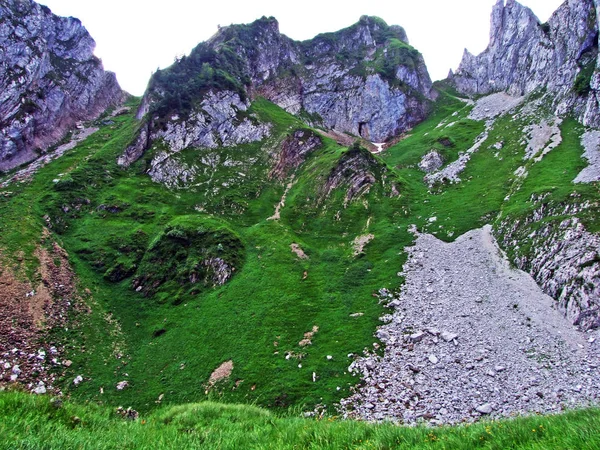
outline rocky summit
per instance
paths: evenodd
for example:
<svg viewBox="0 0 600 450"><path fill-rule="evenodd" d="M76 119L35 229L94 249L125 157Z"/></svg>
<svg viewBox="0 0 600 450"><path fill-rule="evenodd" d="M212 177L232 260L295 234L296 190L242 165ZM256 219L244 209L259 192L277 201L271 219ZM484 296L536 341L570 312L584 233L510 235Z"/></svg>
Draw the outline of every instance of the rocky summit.
<svg viewBox="0 0 600 450"><path fill-rule="evenodd" d="M600 7L596 0L568 0L553 14L547 23L541 23L532 11L514 0L498 0L492 11L489 47L481 54L475 57L466 50L459 68L450 78L460 93L471 95L482 95L503 91L515 96L521 96L542 89L547 90L548 94L555 97L554 106L559 114L574 111L586 125L600 127L599 86L598 71L600 67L598 48L599 19L597 11Z"/></svg>
<svg viewBox="0 0 600 450"><path fill-rule="evenodd" d="M157 72L152 78L138 114L139 119L145 116L147 122L137 142L121 159L121 164L129 164L136 159L157 140L163 139L174 152L193 146L216 147L259 141L269 134L268 126L257 124L255 119L245 114L253 98L263 97L312 125L356 135L372 142L383 142L408 130L425 118L436 95L421 54L409 44L405 31L401 27L388 25L380 18L363 16L357 24L338 32L320 35L309 41L296 42L281 34L276 19L264 17L249 25L235 25L221 28L217 34L166 70Z"/></svg>
<svg viewBox="0 0 600 450"><path fill-rule="evenodd" d="M478 56L466 52L456 71L432 84L421 53L411 45L403 28L367 15L348 28L299 43L283 35L274 17L228 26L152 77L142 98L127 97L93 54L94 42L77 19L58 17L30 0L0 0L0 169L9 172L0 176L0 390L17 388L42 397L30 398L0 391L0 415L31 448L47 447L58 431L61 445L90 425L130 419L131 427L110 426L122 435L143 426L152 443L131 438L140 447L180 446L292 448L313 446L394 448L399 445L453 448L598 448L600 340L600 105L599 2L590 0L566 0L545 24L515 0L499 0L492 9L489 47ZM302 410L303 418L291 418L294 428L326 427L297 438L271 412L239 403L285 412ZM98 403L115 409L100 421L89 419L90 409L61 403L68 397L77 403ZM44 412L38 428L12 417L23 408L26 418ZM61 426L40 437L29 432L59 420ZM244 429L228 445L210 439L229 436L241 422ZM387 422L377 427L353 420ZM432 427L402 428L400 423ZM26 412L29 404L46 406ZM44 404L45 393L56 399Z"/></svg>
<svg viewBox="0 0 600 450"><path fill-rule="evenodd" d="M5 171L31 161L52 146L58 143L79 123L96 118L108 108L119 104L124 97L113 73L105 72L99 59L93 55L95 42L78 19L57 17L48 8L29 0L1 0L0 8L0 171Z"/></svg>

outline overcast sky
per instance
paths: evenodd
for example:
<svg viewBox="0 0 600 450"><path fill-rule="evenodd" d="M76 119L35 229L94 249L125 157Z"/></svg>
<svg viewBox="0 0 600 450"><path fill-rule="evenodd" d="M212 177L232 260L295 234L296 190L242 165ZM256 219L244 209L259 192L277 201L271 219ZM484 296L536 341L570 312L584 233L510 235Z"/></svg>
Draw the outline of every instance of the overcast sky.
<svg viewBox="0 0 600 450"><path fill-rule="evenodd" d="M444 79L450 68L455 69L459 63L465 47L475 55L484 50L488 43L490 14L495 0L346 0L342 1L310 0L291 2L268 0L160 0L37 0L50 7L56 15L79 17L97 43L96 55L103 59L105 68L115 72L122 87L132 94L142 95L151 74L155 69L170 66L177 55L188 54L198 43L206 40L217 31L217 26L250 22L264 15L277 17L281 32L296 40L310 39L319 33L339 30L356 23L362 14L381 16L388 24L402 25L406 30L411 44L422 52L433 80ZM564 0L521 0L521 3L531 8L543 23Z"/></svg>

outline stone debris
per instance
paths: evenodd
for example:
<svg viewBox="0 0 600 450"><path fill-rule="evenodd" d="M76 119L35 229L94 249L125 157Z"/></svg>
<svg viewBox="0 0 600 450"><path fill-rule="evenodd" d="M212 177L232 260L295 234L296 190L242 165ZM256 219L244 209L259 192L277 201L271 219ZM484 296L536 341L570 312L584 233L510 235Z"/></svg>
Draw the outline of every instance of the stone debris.
<svg viewBox="0 0 600 450"><path fill-rule="evenodd" d="M562 136L560 126L562 123L562 119L555 118L552 123L543 120L540 124L528 126L523 130L524 134L528 139L528 146L527 144L525 159L528 160L535 157L535 161L538 162L547 154L562 142Z"/></svg>
<svg viewBox="0 0 600 450"><path fill-rule="evenodd" d="M116 389L120 391L126 389L129 385L128 381L122 381L118 383L117 382Z"/></svg>
<svg viewBox="0 0 600 450"><path fill-rule="evenodd" d="M482 414L487 414L485 415L491 414L493 410L492 406L488 403L486 403L476 408L476 411Z"/></svg>
<svg viewBox="0 0 600 450"><path fill-rule="evenodd" d="M449 342L450 342L458 338L458 334L446 332L446 331L442 333L441 332L441 336L444 341Z"/></svg>
<svg viewBox="0 0 600 450"><path fill-rule="evenodd" d="M293 242L290 246L292 252L300 259L306 260L309 259L309 258L298 244L294 243Z"/></svg>
<svg viewBox="0 0 600 450"><path fill-rule="evenodd" d="M589 162L588 167L584 168L573 182L578 183L588 183L600 181L600 131L595 130L593 131L587 131L582 137L582 144L585 150L583 157Z"/></svg>
<svg viewBox="0 0 600 450"><path fill-rule="evenodd" d="M60 356L65 350L49 339L48 331L52 329L70 327L69 312L85 310L76 291L75 278L68 261L68 255L58 244L45 241L50 244L50 248L38 248L35 253L40 262L40 266L36 275L38 279L35 285L22 279L5 265L0 254L0 388L16 383L22 388L35 393L51 392L60 395L60 390L55 387L55 383L67 365ZM43 239L47 239L49 234L46 229L43 234Z"/></svg>
<svg viewBox="0 0 600 450"><path fill-rule="evenodd" d="M421 160L419 164L419 168L423 171L427 173L431 173L437 171L442 167L444 163L444 159L442 155L435 150L432 150L424 156Z"/></svg>
<svg viewBox="0 0 600 450"><path fill-rule="evenodd" d="M209 386L212 386L218 382L230 377L234 367L233 361L229 360L221 364L218 368L214 370L210 377L208 382Z"/></svg>
<svg viewBox="0 0 600 450"><path fill-rule="evenodd" d="M312 339L317 332L318 334L319 328L319 327L315 325L312 329L311 331L304 333L304 338L299 342L299 346L304 347L311 345L312 345Z"/></svg>
<svg viewBox="0 0 600 450"><path fill-rule="evenodd" d="M442 170L427 174L424 178L425 182L431 187L437 183L449 182L450 183L458 183L462 180L459 176L465 169L470 159L472 154L477 152L488 138L489 133L495 121L491 120L487 122L485 131L475 139L474 145L465 152L461 154L457 160L447 165Z"/></svg>
<svg viewBox="0 0 600 450"><path fill-rule="evenodd" d="M520 105L523 101L525 97L515 97L503 92L492 94L477 100L473 109L469 116L469 119L476 120L489 120L501 116Z"/></svg>
<svg viewBox="0 0 600 450"><path fill-rule="evenodd" d="M354 255L355 257L360 255L363 254L365 246L372 241L375 237L373 234L366 234L368 235L357 236L352 243L352 246L354 250Z"/></svg>
<svg viewBox="0 0 600 450"><path fill-rule="evenodd" d="M45 385L44 382L40 381L37 387L32 390L33 393L38 395L42 395L47 393L47 390Z"/></svg>
<svg viewBox="0 0 600 450"><path fill-rule="evenodd" d="M267 218L267 221L275 220L276 221L280 220L281 216L281 211L285 206L285 202L288 194L294 185L294 181L293 180L288 183L282 196L280 201L276 207L274 214L271 217Z"/></svg>
<svg viewBox="0 0 600 450"><path fill-rule="evenodd" d="M126 410L121 406L117 408L116 413L122 417L123 419L135 421L139 418L139 413L135 410L130 407L129 406Z"/></svg>
<svg viewBox="0 0 600 450"><path fill-rule="evenodd" d="M385 345L384 357L369 354L354 360L348 369L361 377L364 383L338 406L344 417L376 421L388 420L407 424L428 421L434 424L474 421L484 416L505 417L517 414L554 413L568 408L587 405L600 399L600 380L596 373L600 363L599 331L580 332L555 307L555 301L543 293L528 274L511 268L501 256L491 234L491 226L467 233L449 245L430 235L418 235L416 245L409 249L409 259L403 269L406 282L400 294L389 296L389 292L380 291L379 299L387 304L397 301L391 319L378 329L377 335ZM434 293L426 293L427 286L434 286Z"/></svg>

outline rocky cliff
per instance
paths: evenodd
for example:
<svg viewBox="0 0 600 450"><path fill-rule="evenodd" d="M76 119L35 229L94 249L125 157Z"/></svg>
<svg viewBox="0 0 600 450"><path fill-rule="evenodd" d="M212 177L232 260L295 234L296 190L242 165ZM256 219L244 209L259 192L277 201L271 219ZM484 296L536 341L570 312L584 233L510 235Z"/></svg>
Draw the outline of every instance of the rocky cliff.
<svg viewBox="0 0 600 450"><path fill-rule="evenodd" d="M95 43L79 20L72 18L62 18L55 15L46 7L29 0L0 0L0 171L5 171L32 160L49 147L58 142L79 122L96 118L110 106L118 104L124 98L114 74L104 71L100 60L93 55Z"/></svg>
<svg viewBox="0 0 600 450"><path fill-rule="evenodd" d="M559 115L573 109L585 125L600 126L600 110L598 101L600 81L598 54L598 5L596 0L566 0L547 22L542 24L530 9L523 6L514 0L498 0L492 12L489 46L481 55L475 56L466 51L457 72L449 77L461 94L476 95L505 91L512 95L521 96L543 88L555 98L555 107Z"/></svg>
<svg viewBox="0 0 600 450"><path fill-rule="evenodd" d="M269 132L268 125L260 124L246 113L251 100L260 96L266 98L291 113L301 117L310 124L353 134L374 142L382 142L409 129L426 117L433 94L431 82L421 54L409 44L402 27L389 26L379 18L363 16L357 24L338 32L323 34L304 42L296 42L281 34L276 19L264 17L249 25L234 25L220 29L218 33L168 69L158 72L153 76L138 115L147 121L138 140L119 161L126 166L139 157L156 140L163 139L174 152L189 147L230 146L263 139Z"/></svg>

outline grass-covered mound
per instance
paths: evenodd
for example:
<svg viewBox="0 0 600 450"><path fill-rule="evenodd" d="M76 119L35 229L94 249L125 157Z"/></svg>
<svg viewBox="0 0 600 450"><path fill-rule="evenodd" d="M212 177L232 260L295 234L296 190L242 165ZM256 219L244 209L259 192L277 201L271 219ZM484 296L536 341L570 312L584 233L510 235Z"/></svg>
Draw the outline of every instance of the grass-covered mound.
<svg viewBox="0 0 600 450"><path fill-rule="evenodd" d="M244 258L244 248L239 237L226 227L216 221L190 216L181 216L173 220L150 244L139 265L133 284L135 289L147 295L151 295L161 290L170 291L169 286L187 291L191 294L198 294L203 288L222 286L240 269Z"/></svg>

